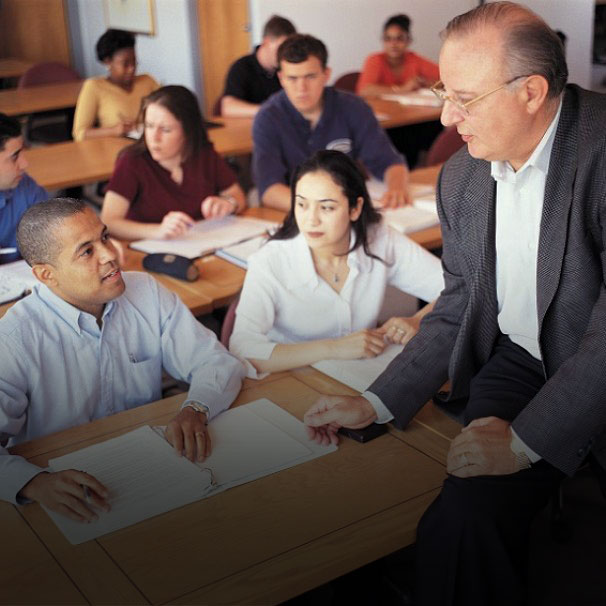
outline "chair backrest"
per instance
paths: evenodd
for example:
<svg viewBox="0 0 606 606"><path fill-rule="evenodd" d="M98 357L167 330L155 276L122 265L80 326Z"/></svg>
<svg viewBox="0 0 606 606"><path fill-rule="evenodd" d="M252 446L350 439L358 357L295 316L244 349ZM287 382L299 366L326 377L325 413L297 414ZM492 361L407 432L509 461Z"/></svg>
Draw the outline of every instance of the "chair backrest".
<svg viewBox="0 0 606 606"><path fill-rule="evenodd" d="M443 130L434 141L428 151L425 165L430 166L443 163L447 160L465 144L454 125Z"/></svg>
<svg viewBox="0 0 606 606"><path fill-rule="evenodd" d="M222 104L222 100L223 96L220 96L215 102L212 109L212 116L221 116L222 114L222 108L221 110Z"/></svg>
<svg viewBox="0 0 606 606"><path fill-rule="evenodd" d="M229 306L224 319L221 328L220 340L223 345L227 348L229 345L229 341L234 327L236 315L236 311L239 301L239 297L231 302Z"/></svg>
<svg viewBox="0 0 606 606"><path fill-rule="evenodd" d="M360 76L360 72L352 72L341 75L335 82L333 86L337 89L355 93L358 80Z"/></svg>
<svg viewBox="0 0 606 606"><path fill-rule="evenodd" d="M18 88L25 88L34 86L72 81L80 79L79 75L74 70L67 66L57 62L44 62L36 64L26 71L21 77L18 84Z"/></svg>

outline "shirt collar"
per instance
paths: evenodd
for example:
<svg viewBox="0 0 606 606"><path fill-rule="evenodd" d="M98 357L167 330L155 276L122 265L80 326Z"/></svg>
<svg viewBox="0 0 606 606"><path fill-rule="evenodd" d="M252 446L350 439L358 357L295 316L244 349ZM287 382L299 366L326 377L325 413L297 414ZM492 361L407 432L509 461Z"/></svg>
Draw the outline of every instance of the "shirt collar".
<svg viewBox="0 0 606 606"><path fill-rule="evenodd" d="M57 295L44 284L39 283L34 287L34 291L45 304L61 318L80 336L82 332L82 325L86 317L92 318L92 315L77 308L66 301ZM112 300L105 305L101 320L103 320L111 314L116 304L116 300Z"/></svg>
<svg viewBox="0 0 606 606"><path fill-rule="evenodd" d="M309 286L313 289L317 288L320 282L314 266L313 260L310 249L303 235L300 232L293 240L293 253L290 270L286 278L288 287L290 291L303 286ZM351 271L353 269L361 273L366 273L372 270L372 259L364 251L361 245L347 255L347 263ZM355 234L352 229L350 232L350 249L355 240Z"/></svg>
<svg viewBox="0 0 606 606"><path fill-rule="evenodd" d="M562 106L562 99L561 97L557 112L542 138L528 159L518 171L514 171L509 162L503 161L491 161L491 176L498 181L505 181L515 183L517 175L521 175L527 168L532 167L537 169L546 174L547 174L557 126L561 112Z"/></svg>

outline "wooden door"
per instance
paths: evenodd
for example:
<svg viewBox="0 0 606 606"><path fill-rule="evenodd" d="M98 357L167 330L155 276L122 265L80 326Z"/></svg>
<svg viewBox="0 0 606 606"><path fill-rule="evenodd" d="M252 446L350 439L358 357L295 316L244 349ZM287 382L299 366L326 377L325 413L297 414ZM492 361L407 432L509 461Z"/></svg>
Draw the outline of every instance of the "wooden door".
<svg viewBox="0 0 606 606"><path fill-rule="evenodd" d="M210 117L213 113L213 107L223 92L226 74L231 64L238 58L249 53L251 48L251 39L248 6L248 0L197 0L198 28L200 55L200 66L204 91L204 102L205 114Z"/></svg>
<svg viewBox="0 0 606 606"><path fill-rule="evenodd" d="M66 10L63 0L0 0L0 56L18 58L34 62L57 61L66 65L70 65L70 49Z"/></svg>

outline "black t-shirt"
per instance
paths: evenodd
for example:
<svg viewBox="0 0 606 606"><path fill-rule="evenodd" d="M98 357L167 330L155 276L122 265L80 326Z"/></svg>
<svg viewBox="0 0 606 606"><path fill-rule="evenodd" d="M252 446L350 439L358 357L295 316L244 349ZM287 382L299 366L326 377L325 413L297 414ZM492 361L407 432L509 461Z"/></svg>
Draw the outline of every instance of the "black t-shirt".
<svg viewBox="0 0 606 606"><path fill-rule="evenodd" d="M266 72L256 58L256 52L258 46L252 54L242 57L232 64L227 75L225 89L223 95L229 95L248 102L258 104L262 103L270 96L281 89L279 81L275 72L271 73Z"/></svg>

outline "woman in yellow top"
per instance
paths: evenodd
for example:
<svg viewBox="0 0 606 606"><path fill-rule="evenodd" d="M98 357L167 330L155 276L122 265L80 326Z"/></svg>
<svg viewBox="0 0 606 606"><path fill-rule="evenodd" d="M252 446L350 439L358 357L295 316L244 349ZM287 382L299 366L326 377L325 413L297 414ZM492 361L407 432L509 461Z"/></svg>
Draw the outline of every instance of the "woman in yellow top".
<svg viewBox="0 0 606 606"><path fill-rule="evenodd" d="M132 33L120 30L109 29L99 39L96 45L97 59L106 66L108 73L106 77L96 77L87 79L84 83L77 102L72 133L74 140L79 141L85 139L106 136L123 136L134 128L142 99L160 86L150 75L136 75L135 37Z"/></svg>

